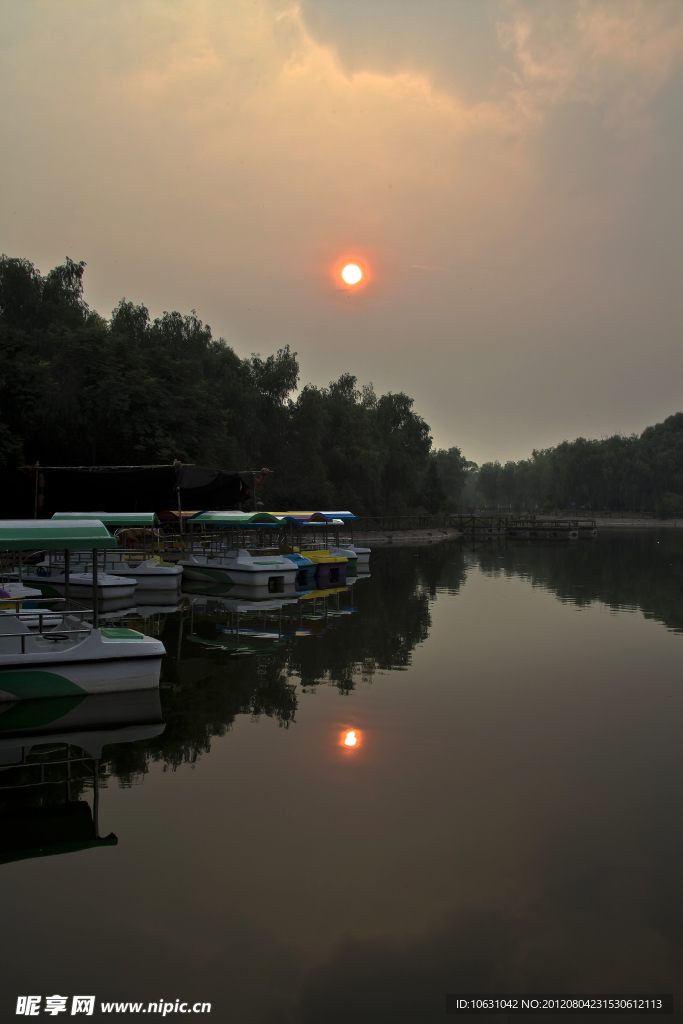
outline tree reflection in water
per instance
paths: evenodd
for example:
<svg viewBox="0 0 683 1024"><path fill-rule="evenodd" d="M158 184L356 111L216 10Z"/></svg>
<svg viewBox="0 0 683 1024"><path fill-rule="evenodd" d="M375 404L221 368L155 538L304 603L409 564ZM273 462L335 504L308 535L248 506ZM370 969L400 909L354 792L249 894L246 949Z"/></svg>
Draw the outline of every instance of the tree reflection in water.
<svg viewBox="0 0 683 1024"><path fill-rule="evenodd" d="M231 657L224 651L192 642L188 612L167 616L161 636L168 652L162 675L162 707L166 726L163 736L151 743L109 748L105 771L127 786L154 761L160 761L171 769L195 761L210 750L211 739L225 735L238 715L269 716L285 729L296 721L297 701L296 682L308 691L318 685L336 686L343 695L353 690L358 679L370 682L376 672L408 668L414 648L428 637L431 624L429 602L441 585L456 592L466 574L464 552L458 544L451 550L447 566L442 566L442 548L402 549L374 552L371 578L360 578L347 591L339 595L339 609L351 614L336 614L336 602L328 598L326 613L318 606L319 620L312 623L306 617L312 610L305 601L283 606L283 633L298 626L312 626L311 635L292 636L286 645L269 652L267 656ZM219 610L194 616L191 627L194 636L215 641L217 624L226 622L227 612Z"/></svg>
<svg viewBox="0 0 683 1024"><path fill-rule="evenodd" d="M467 539L414 548L378 549L373 552L371 578L360 579L339 598L340 609L356 609L350 614L335 615L334 601L328 600L328 615L322 614L311 635L290 637L287 643L264 656L237 657L191 642L188 613L167 616L161 636L169 653L163 669L162 709L167 728L151 742L109 747L102 775L114 775L124 786L146 771L150 762L161 762L172 770L209 752L212 738L225 735L238 715L269 716L285 729L297 721L297 682L306 691L321 685L336 686L342 695L350 693L359 679L370 683L376 672L407 669L416 646L428 639L431 622L430 603L439 592L458 593L468 572L476 566L483 574L517 576L556 595L562 601L584 607L599 601L614 609L638 610L677 632L683 631L683 609L679 598L683 573L683 538L674 531L615 531L591 540L539 543L521 540L474 541ZM195 616L192 626L195 636L216 639L216 624L227 620L220 610L212 614ZM306 602L283 606L283 633L307 622Z"/></svg>
<svg viewBox="0 0 683 1024"><path fill-rule="evenodd" d="M613 609L641 611L645 617L659 621L675 632L683 632L683 608L680 597L683 580L683 537L675 530L649 530L635 531L613 528L602 531L596 539L567 542L537 542L523 540L467 544L469 555L485 574L520 576L556 595L561 601L583 607L599 601Z"/></svg>
<svg viewBox="0 0 683 1024"><path fill-rule="evenodd" d="M59 868L73 884L67 896L83 911L95 889L81 879L102 880L96 908L101 937L95 950L89 932L74 928L61 945L78 971L95 980L112 966L140 993L171 978L200 987L237 1020L311 1022L442 1019L445 991L538 990L539 985L563 991L670 991L680 953L680 735L672 692L679 676L679 639L634 619L576 615L556 603L632 610L681 633L680 571L683 537L674 532L604 533L595 540L555 543L462 540L425 547L375 551L371 576L328 598L287 603L265 629L243 611L244 645L263 654L234 655L240 643L219 644L231 613L217 601L161 617L158 630L167 648L160 712L141 716L147 735L104 746L99 776L126 787L157 763L170 771L204 757L240 716L266 716L283 729L238 730L193 776L154 778L135 794L107 794L102 832L122 834L117 850L60 859ZM92 843L91 778L74 765L67 787L62 765L40 791L20 765L0 808L13 832L5 859L14 860L50 829L53 846ZM55 945L46 943L44 922L62 924L54 883L43 860L9 895L15 920L29 922L19 943L12 933L6 955L17 972L35 956L42 970L54 969ZM319 756L327 737L341 745L351 730L358 741L346 758ZM309 716L299 712L300 691L319 687ZM494 641L510 627L518 647ZM193 953L184 938L189 931L201 937ZM339 720L352 704L364 714ZM381 687L359 687L384 673ZM150 954L149 921L158 926ZM515 581L509 589L491 577Z"/></svg>

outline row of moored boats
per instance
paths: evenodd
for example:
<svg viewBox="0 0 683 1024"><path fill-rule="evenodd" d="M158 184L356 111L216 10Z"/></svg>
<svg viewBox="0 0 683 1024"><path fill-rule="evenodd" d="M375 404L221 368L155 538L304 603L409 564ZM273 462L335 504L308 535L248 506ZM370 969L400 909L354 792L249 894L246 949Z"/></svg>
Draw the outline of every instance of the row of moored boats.
<svg viewBox="0 0 683 1024"><path fill-rule="evenodd" d="M161 544L154 514L67 513L46 521L0 521L0 552L4 556L0 577L0 701L142 689L158 686L164 648L162 642L130 628L98 625L98 608L108 602L128 599L136 592L179 592L183 578L192 582L192 587L229 587L254 598L279 593L296 593L345 584L347 577L368 573L370 550L366 548L317 545L307 541L304 526L322 521L335 527L350 513L295 513L288 544L263 545L264 530L276 516L202 513L203 517L220 515L221 525L234 526L232 530L187 527L180 540ZM132 536L143 540L138 549L128 547ZM94 607L82 608L83 600Z"/></svg>

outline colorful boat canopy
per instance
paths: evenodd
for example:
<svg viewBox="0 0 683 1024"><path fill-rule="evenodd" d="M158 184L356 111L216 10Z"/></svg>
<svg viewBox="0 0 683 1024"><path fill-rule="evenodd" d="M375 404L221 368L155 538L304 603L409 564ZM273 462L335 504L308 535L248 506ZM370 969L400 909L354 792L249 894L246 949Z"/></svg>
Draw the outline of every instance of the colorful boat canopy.
<svg viewBox="0 0 683 1024"><path fill-rule="evenodd" d="M184 523L195 522L212 523L225 526L236 526L247 525L252 522L262 522L266 524L277 524L276 520L267 513L251 513L236 511L223 511L201 510L187 511L183 510L181 514L174 510L166 510L158 513L160 519L177 523L181 516ZM268 518L263 519L264 515Z"/></svg>
<svg viewBox="0 0 683 1024"><path fill-rule="evenodd" d="M190 516L187 522L210 524L226 526L237 526L254 524L277 525L279 520L273 515L267 512L245 513L237 511L201 511Z"/></svg>
<svg viewBox="0 0 683 1024"><path fill-rule="evenodd" d="M112 537L104 524L98 520L88 520L71 520L67 522L52 520L0 520L0 550L89 549L118 547L118 538Z"/></svg>
<svg viewBox="0 0 683 1024"><path fill-rule="evenodd" d="M164 510L157 513L160 520L178 522L180 515L177 510ZM188 512L182 511L182 520L185 521L197 514L197 510Z"/></svg>
<svg viewBox="0 0 683 1024"><path fill-rule="evenodd" d="M330 523L337 524L356 519L351 512L265 512L249 513L237 511L206 511L182 511L182 518L184 522L194 522L224 526L276 526L283 522L293 522L299 525L303 525L319 523ZM179 512L172 510L159 512L159 518L178 522Z"/></svg>
<svg viewBox="0 0 683 1024"><path fill-rule="evenodd" d="M320 511L316 512L300 511L290 511L281 513L273 513L279 518L302 523L311 522L340 522L354 520L358 517L348 511Z"/></svg>
<svg viewBox="0 0 683 1024"><path fill-rule="evenodd" d="M93 512L80 513L74 512L57 512L52 516L52 520L68 521L77 520L97 520L108 526L150 527L159 525L159 520L154 512L121 513Z"/></svg>

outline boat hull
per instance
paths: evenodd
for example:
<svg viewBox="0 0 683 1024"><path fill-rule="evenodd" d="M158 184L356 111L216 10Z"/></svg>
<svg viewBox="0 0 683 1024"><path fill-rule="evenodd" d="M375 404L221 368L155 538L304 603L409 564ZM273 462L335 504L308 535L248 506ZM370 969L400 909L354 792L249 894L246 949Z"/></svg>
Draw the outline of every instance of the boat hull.
<svg viewBox="0 0 683 1024"><path fill-rule="evenodd" d="M125 582L117 583L103 583L98 585L97 590L98 600L129 598L134 594L138 581L132 579ZM65 593L65 583L59 582L60 577L51 578L47 577L43 579L31 576L30 581L30 586L38 589L44 597L63 597ZM72 580L69 586L70 597L76 600L80 598L93 598L93 588L91 584L76 583Z"/></svg>
<svg viewBox="0 0 683 1024"><path fill-rule="evenodd" d="M102 660L90 662L74 662L59 665L51 664L21 667L17 666L0 667L0 709L5 701L52 697L73 697L79 694L88 695L152 689L158 688L161 668L161 654L156 657Z"/></svg>
<svg viewBox="0 0 683 1024"><path fill-rule="evenodd" d="M130 565L119 562L108 562L105 571L113 576L136 580L139 590L175 590L182 585L183 569L175 565L161 565L154 559L149 559L136 565Z"/></svg>
<svg viewBox="0 0 683 1024"><path fill-rule="evenodd" d="M275 591L283 589L289 584L293 584L297 575L297 566L292 563L291 567L275 567L271 569L232 567L221 567L182 562L185 579L212 583L218 585L232 584L257 588L265 587Z"/></svg>
<svg viewBox="0 0 683 1024"><path fill-rule="evenodd" d="M185 580L193 580L212 583L218 585L229 585L235 583L226 570L205 566L190 566L183 563L183 576Z"/></svg>
<svg viewBox="0 0 683 1024"><path fill-rule="evenodd" d="M173 575L155 575L151 573L140 573L134 578L140 590L144 590L165 591L171 594L180 589L182 582L182 573L178 573ZM133 574L131 571L131 578Z"/></svg>
<svg viewBox="0 0 683 1024"><path fill-rule="evenodd" d="M61 649L45 650L35 649L35 639L24 626L28 650L22 652L14 637L6 637L10 647L9 653L0 653L0 701L122 692L156 688L159 684L161 660L166 650L161 642L136 631L105 628L91 630L84 640ZM22 632L17 621L16 631Z"/></svg>
<svg viewBox="0 0 683 1024"><path fill-rule="evenodd" d="M340 585L344 585L346 580L346 563L339 564L319 563L316 566L315 577L316 585L320 588L325 588L331 585L335 586Z"/></svg>

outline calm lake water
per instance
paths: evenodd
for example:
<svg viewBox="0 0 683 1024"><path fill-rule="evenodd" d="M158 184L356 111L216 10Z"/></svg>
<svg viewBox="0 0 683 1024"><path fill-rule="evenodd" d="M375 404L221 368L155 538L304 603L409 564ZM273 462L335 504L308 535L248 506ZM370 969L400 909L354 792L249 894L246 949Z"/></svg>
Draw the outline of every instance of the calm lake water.
<svg viewBox="0 0 683 1024"><path fill-rule="evenodd" d="M576 543L456 542L374 551L370 576L328 599L299 601L258 617L241 612L240 626L276 635L241 634L239 642L260 652L235 654L231 607L212 598L147 620L167 645L160 699L103 706L98 833L119 839L59 856L32 856L0 865L3 911L1 1020L13 1020L17 994L95 994L99 1000L211 1002L210 1020L238 1024L416 1024L445 1020L446 992L675 992L681 1010L683 815L683 531L609 532ZM9 768L0 772L3 852L89 837L93 761L72 763L67 807L66 765L41 768ZM80 729L89 744L97 709ZM350 729L360 740L354 749L341 742ZM57 736L43 752L55 759ZM70 753L81 753L75 728ZM150 1019L130 1014L110 1019Z"/></svg>

